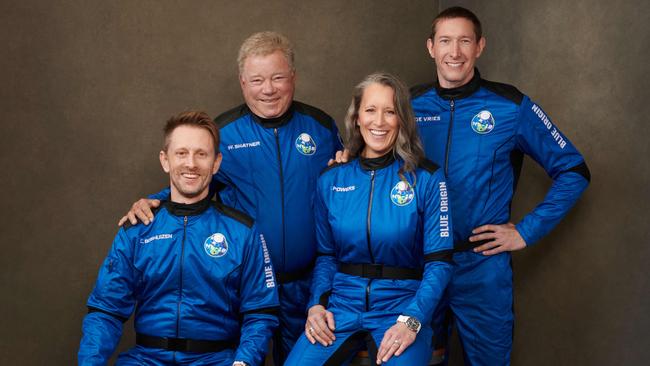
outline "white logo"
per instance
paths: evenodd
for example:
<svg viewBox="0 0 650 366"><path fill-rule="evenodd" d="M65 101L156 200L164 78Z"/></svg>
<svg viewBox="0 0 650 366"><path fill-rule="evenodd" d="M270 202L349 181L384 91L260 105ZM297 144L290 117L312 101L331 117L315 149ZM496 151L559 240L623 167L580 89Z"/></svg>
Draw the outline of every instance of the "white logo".
<svg viewBox="0 0 650 366"><path fill-rule="evenodd" d="M566 146L566 142L560 133L552 124L548 118L542 110L535 104L532 105L532 110L538 117L545 127L550 131L551 135L562 150Z"/></svg>
<svg viewBox="0 0 650 366"><path fill-rule="evenodd" d="M447 212L449 211L448 202L448 195L446 186L446 182L439 182L440 206L440 237L449 237L450 233L449 228L449 215Z"/></svg>

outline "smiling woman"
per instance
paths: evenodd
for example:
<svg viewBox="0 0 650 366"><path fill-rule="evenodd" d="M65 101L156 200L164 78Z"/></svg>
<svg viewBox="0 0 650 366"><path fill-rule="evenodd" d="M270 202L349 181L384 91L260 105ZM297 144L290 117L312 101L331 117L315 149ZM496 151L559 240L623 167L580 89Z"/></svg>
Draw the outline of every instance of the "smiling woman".
<svg viewBox="0 0 650 366"><path fill-rule="evenodd" d="M441 169L425 159L416 129L407 89L400 80L390 74L372 74L364 79L355 89L345 122L349 140L347 146L353 159L349 163L336 165L323 172L318 182L314 206L319 257L313 275L309 313L304 335L298 340L285 365L343 364L355 354L360 343L366 342L371 357L379 364L390 361L394 365L425 365L431 354L431 315L449 279L451 268L449 261L452 245L447 209L447 189Z"/></svg>

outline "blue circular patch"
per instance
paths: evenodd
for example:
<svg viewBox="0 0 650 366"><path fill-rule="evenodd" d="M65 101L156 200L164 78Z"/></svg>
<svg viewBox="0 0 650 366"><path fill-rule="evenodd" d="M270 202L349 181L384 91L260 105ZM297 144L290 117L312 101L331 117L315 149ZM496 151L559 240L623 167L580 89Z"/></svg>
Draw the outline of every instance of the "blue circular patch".
<svg viewBox="0 0 650 366"><path fill-rule="evenodd" d="M306 133L301 133L298 137L295 142L296 149L303 155L313 155L316 151L316 144L310 135Z"/></svg>
<svg viewBox="0 0 650 366"><path fill-rule="evenodd" d="M495 125L495 121L491 113L491 112L484 110L474 116L471 121L471 128L477 133L482 134L486 134L490 132L494 129Z"/></svg>
<svg viewBox="0 0 650 366"><path fill-rule="evenodd" d="M392 189L390 195L391 200L395 205L399 206L403 206L407 205L413 201L414 195L414 191L411 185L408 183L400 180Z"/></svg>
<svg viewBox="0 0 650 366"><path fill-rule="evenodd" d="M206 239L204 243L204 248L206 253L211 257L215 258L224 256L228 250L228 246L227 241L224 235L220 233L215 233Z"/></svg>

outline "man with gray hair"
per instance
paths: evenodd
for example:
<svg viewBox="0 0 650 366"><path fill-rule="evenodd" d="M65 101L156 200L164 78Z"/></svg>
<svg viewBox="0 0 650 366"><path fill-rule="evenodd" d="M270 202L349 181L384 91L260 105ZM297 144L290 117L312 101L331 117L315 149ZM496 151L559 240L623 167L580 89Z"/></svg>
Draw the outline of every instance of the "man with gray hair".
<svg viewBox="0 0 650 366"><path fill-rule="evenodd" d="M342 148L335 122L331 117L319 109L293 100L296 76L293 48L288 39L279 33L267 31L253 34L243 42L238 55L239 80L245 102L214 119L220 129L223 163L215 178L220 187L220 198L227 204L240 209L255 218L259 229L264 235L276 273L280 300L280 326L274 337L274 360L276 365L281 365L295 342L304 330L312 269L316 253L314 218L311 200L319 174L336 151ZM154 219L150 208L158 205L158 200L142 199L134 204L122 221L136 222L136 216L146 223ZM150 198L160 198L167 194L165 190Z"/></svg>

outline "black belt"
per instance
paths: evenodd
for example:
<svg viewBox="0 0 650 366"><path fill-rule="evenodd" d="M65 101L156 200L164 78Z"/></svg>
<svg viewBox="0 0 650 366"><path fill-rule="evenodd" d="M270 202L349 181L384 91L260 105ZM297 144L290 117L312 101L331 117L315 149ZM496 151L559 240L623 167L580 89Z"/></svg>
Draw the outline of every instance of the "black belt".
<svg viewBox="0 0 650 366"><path fill-rule="evenodd" d="M200 353L217 352L228 349L236 349L238 345L237 342L224 340L220 341L186 339L182 338L171 338L155 337L142 334L136 332L136 344L148 348L157 348L171 351L188 352Z"/></svg>
<svg viewBox="0 0 650 366"><path fill-rule="evenodd" d="M475 242L471 242L468 240L464 242L460 243L455 243L454 246L454 252L460 252L467 251L471 250L492 240L493 239L486 239L484 240L477 241Z"/></svg>
<svg viewBox="0 0 650 366"><path fill-rule="evenodd" d="M283 284L303 279L308 277L312 271L313 265L312 265L300 270L292 272L276 272L276 282L279 284Z"/></svg>
<svg viewBox="0 0 650 366"><path fill-rule="evenodd" d="M350 275L358 276L370 279L389 279L404 280L409 279L418 280L422 280L422 269L420 268L416 269L412 268L396 267L388 266L381 264L356 264L340 263L337 271Z"/></svg>

